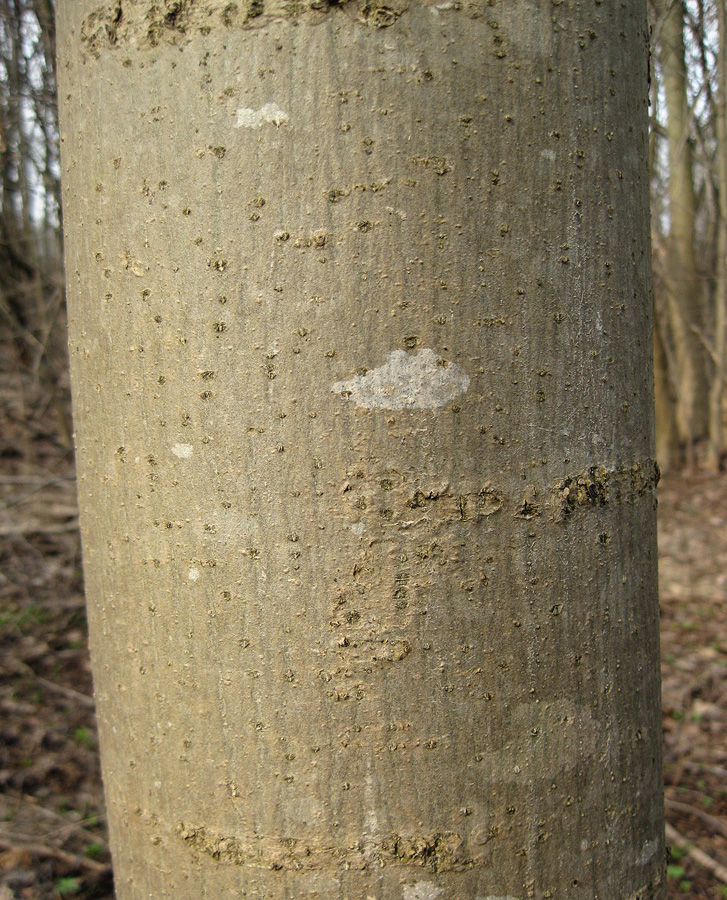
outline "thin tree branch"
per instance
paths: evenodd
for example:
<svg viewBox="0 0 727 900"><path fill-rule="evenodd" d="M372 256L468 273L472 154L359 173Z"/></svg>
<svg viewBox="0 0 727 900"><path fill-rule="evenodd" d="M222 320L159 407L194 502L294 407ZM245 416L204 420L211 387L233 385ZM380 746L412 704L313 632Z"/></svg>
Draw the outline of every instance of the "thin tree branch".
<svg viewBox="0 0 727 900"><path fill-rule="evenodd" d="M667 822L665 828L667 841L683 850L692 860L714 876L723 883L727 884L727 868L714 860L703 851L698 848L689 840L676 831L676 829Z"/></svg>

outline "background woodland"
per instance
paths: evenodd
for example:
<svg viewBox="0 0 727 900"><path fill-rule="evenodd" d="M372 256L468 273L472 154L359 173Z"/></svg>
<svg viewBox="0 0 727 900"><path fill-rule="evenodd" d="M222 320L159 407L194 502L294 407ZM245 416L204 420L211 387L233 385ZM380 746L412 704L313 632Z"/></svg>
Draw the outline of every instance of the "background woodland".
<svg viewBox="0 0 727 900"><path fill-rule="evenodd" d="M54 0L0 0L0 900L67 897L110 898L112 889L96 743L90 671L87 657L74 476L66 338L55 57ZM727 3L723 0L651 0L650 153L655 326L654 343L658 462L666 475L659 495L666 786L671 897L727 898L727 476L722 474L727 454Z"/></svg>

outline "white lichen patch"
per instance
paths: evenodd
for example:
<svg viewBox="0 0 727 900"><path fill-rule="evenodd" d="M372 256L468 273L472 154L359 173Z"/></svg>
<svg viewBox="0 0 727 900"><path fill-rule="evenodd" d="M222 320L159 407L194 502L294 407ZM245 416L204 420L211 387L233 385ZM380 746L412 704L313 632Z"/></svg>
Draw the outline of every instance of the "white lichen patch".
<svg viewBox="0 0 727 900"><path fill-rule="evenodd" d="M504 896L497 895L499 896L488 896L486 897L478 896L475 900L516 900L518 899L510 895Z"/></svg>
<svg viewBox="0 0 727 900"><path fill-rule="evenodd" d="M194 450L193 446L191 444L181 443L175 443L171 448L172 453L179 458L183 459L187 459L192 457Z"/></svg>
<svg viewBox="0 0 727 900"><path fill-rule="evenodd" d="M201 573L199 569L195 567L191 567L188 573L188 581L196 582L200 579Z"/></svg>
<svg viewBox="0 0 727 900"><path fill-rule="evenodd" d="M649 840L644 843L641 849L641 853L639 859L637 860L637 864L643 866L647 865L650 862L657 852L659 846L657 840Z"/></svg>
<svg viewBox="0 0 727 900"><path fill-rule="evenodd" d="M552 149L543 149L540 154L543 158L547 159L552 162L556 162L556 152Z"/></svg>
<svg viewBox="0 0 727 900"><path fill-rule="evenodd" d="M239 108L236 113L236 118L235 127L256 128L260 128L267 123L272 124L278 127L289 122L289 115L284 111L274 102L270 102L263 105L260 109L248 108Z"/></svg>
<svg viewBox="0 0 727 900"><path fill-rule="evenodd" d="M349 380L335 383L330 390L340 393L360 407L396 410L409 409L434 409L445 405L469 389L470 377L457 364L444 362L433 349L421 349L415 357L400 349L390 352L385 364L363 375L358 375Z"/></svg>
<svg viewBox="0 0 727 900"><path fill-rule="evenodd" d="M412 885L405 885L403 889L403 900L436 900L441 897L444 892L443 889L429 882L420 881Z"/></svg>

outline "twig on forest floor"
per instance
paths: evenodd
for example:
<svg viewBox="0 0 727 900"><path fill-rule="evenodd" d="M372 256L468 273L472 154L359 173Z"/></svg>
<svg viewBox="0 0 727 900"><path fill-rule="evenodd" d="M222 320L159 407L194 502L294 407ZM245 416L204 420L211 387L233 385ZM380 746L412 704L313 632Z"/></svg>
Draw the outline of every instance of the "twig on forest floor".
<svg viewBox="0 0 727 900"><path fill-rule="evenodd" d="M0 837L0 850L12 850L20 847L32 855L57 859L72 867L79 868L84 868L98 875L106 874L111 871L110 865L98 862L92 859L65 851L59 848L34 842L27 842L23 840L18 840L9 835Z"/></svg>
<svg viewBox="0 0 727 900"><path fill-rule="evenodd" d="M0 509L8 509L21 503L28 498L33 496L46 488L59 483L72 485L71 483L57 477L52 477L44 480L35 482L32 488L14 497L8 499L0 505Z"/></svg>
<svg viewBox="0 0 727 900"><path fill-rule="evenodd" d="M723 778L727 778L727 769L722 767L699 762L687 761L683 767L697 774L702 774L706 772Z"/></svg>
<svg viewBox="0 0 727 900"><path fill-rule="evenodd" d="M686 853L690 858L724 884L727 884L727 868L714 860L696 846L688 839L683 836L672 826L666 822L666 838L668 842L678 847Z"/></svg>
<svg viewBox="0 0 727 900"><path fill-rule="evenodd" d="M36 676L37 683L52 691L60 694L91 709L95 709L95 702L93 698L81 692L75 690L55 683L41 677Z"/></svg>
<svg viewBox="0 0 727 900"><path fill-rule="evenodd" d="M56 611L86 609L85 597L81 594L76 594L69 597L56 597L49 599L45 599L40 603L44 608ZM78 650L73 650L68 654L78 655Z"/></svg>
<svg viewBox="0 0 727 900"><path fill-rule="evenodd" d="M677 801L666 798L665 803L667 809L685 815L691 815L697 817L711 828L715 832L726 838L727 838L727 825L715 817L704 811L696 807Z"/></svg>
<svg viewBox="0 0 727 900"><path fill-rule="evenodd" d="M42 805L32 795L24 794L20 798L32 812L48 820L58 823L59 827L40 836L45 840L69 832L81 837L90 842L96 843L107 849L107 841L100 835L89 830L84 826L103 821L103 816L98 814L76 821L70 820L57 812Z"/></svg>
<svg viewBox="0 0 727 900"><path fill-rule="evenodd" d="M18 668L25 674L34 679L36 683L50 690L91 709L95 709L95 702L93 698L83 693L48 680L36 674L32 667L25 663L19 663Z"/></svg>
<svg viewBox="0 0 727 900"><path fill-rule="evenodd" d="M49 478L48 476L26 475L18 475L14 476L0 476L0 484L14 485L17 484L26 484L44 487L53 484L75 484L76 480L75 475L63 476L56 476Z"/></svg>
<svg viewBox="0 0 727 900"><path fill-rule="evenodd" d="M78 531L79 527L78 519L69 522L60 524L45 524L38 522L28 522L5 525L0 525L0 537L5 537L17 535L51 535L72 533Z"/></svg>

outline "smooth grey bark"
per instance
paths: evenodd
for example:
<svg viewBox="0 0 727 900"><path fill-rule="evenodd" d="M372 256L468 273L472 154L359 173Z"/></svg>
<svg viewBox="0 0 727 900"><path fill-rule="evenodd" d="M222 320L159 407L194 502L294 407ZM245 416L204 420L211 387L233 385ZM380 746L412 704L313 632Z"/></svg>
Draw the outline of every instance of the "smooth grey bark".
<svg viewBox="0 0 727 900"><path fill-rule="evenodd" d="M73 1L59 9L64 193L74 398L86 581L104 774L119 899L320 898L327 900L493 900L497 898L662 898L664 894L655 529L655 487L646 112L646 22L643 2L369 3Z"/></svg>

